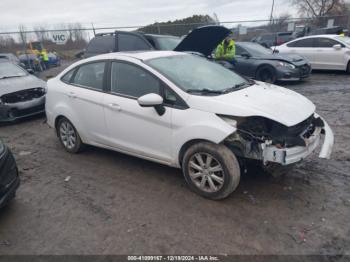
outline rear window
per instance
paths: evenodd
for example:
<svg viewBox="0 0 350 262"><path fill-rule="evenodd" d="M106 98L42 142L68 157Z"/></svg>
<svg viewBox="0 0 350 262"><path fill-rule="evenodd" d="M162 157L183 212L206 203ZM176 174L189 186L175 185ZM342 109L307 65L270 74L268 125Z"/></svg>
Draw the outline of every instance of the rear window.
<svg viewBox="0 0 350 262"><path fill-rule="evenodd" d="M119 33L118 36L118 51L131 51L146 50L150 50L153 48L148 44L147 44L146 40L137 35L121 33Z"/></svg>
<svg viewBox="0 0 350 262"><path fill-rule="evenodd" d="M112 35L108 35L104 36L98 36L92 39L89 44L87 48L87 52L96 53L106 53L113 52L115 49L115 37Z"/></svg>

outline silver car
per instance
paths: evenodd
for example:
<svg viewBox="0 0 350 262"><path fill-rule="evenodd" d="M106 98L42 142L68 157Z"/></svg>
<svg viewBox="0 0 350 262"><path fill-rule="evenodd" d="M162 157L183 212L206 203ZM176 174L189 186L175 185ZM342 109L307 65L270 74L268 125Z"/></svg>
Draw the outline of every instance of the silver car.
<svg viewBox="0 0 350 262"><path fill-rule="evenodd" d="M0 63L0 122L7 122L37 114L44 113L45 109L46 82L28 73L27 71L13 63L5 61Z"/></svg>

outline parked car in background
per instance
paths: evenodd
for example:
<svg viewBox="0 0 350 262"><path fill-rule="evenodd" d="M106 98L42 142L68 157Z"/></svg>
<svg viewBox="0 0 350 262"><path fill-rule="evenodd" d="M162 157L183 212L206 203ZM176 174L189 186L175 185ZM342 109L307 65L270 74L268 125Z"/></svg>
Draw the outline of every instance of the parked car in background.
<svg viewBox="0 0 350 262"><path fill-rule="evenodd" d="M10 62L0 62L0 122L7 122L37 114L44 113L45 109L45 104L46 82L45 82L30 74L22 68Z"/></svg>
<svg viewBox="0 0 350 262"><path fill-rule="evenodd" d="M54 66L57 67L61 65L61 61L60 57L56 54L52 52L49 52L48 54L49 62L50 63L48 63L50 67Z"/></svg>
<svg viewBox="0 0 350 262"><path fill-rule="evenodd" d="M7 146L3 144L0 139L0 209L7 205L16 195L16 191L19 186L20 182L17 166L14 158L10 150Z"/></svg>
<svg viewBox="0 0 350 262"><path fill-rule="evenodd" d="M299 54L306 57L310 62L313 69L317 69L336 70L346 71L350 73L350 37L345 37L337 35L316 35L314 36L309 36L297 39L277 47L273 49L279 50L279 53L294 54Z"/></svg>
<svg viewBox="0 0 350 262"><path fill-rule="evenodd" d="M334 34L338 35L342 33L344 30L344 28L340 26L332 26L334 27L320 28L312 30L309 34L312 35L322 35L329 34L333 35Z"/></svg>
<svg viewBox="0 0 350 262"><path fill-rule="evenodd" d="M287 165L301 161L315 150L324 134L324 141L319 157L329 158L332 150L333 142L333 134L327 123L315 111L315 105L305 97L290 90L260 82L250 81L227 69L203 57L182 52L165 51L141 52L114 53L97 56L77 62L49 81L46 105L47 123L54 128L63 147L70 153L78 153L87 144L118 151L142 158L182 169L188 185L194 192L211 199L221 199L226 197L236 189L240 180L242 163L247 159L253 159L264 164L273 163Z"/></svg>
<svg viewBox="0 0 350 262"><path fill-rule="evenodd" d="M31 69L36 72L42 72L44 69L44 67L40 58L35 54L23 54L18 57L21 63L24 64L24 68L29 69Z"/></svg>
<svg viewBox="0 0 350 262"><path fill-rule="evenodd" d="M179 37L173 36L163 35L149 34L145 34L137 32L132 32L116 31L113 33L108 33L98 34L91 40L86 49L84 53L85 58L100 54L108 53L113 52L130 51L147 50L173 50L181 40Z"/></svg>
<svg viewBox="0 0 350 262"><path fill-rule="evenodd" d="M273 83L277 81L299 81L308 78L311 72L311 67L308 60L299 55L290 55L273 53L273 51L262 46L256 43L248 42L236 42L236 64L233 69L237 72L245 76L253 78L264 82Z"/></svg>
<svg viewBox="0 0 350 262"><path fill-rule="evenodd" d="M264 47L269 48L272 46L280 45L285 43L291 40L292 38L292 32L278 32L280 33L266 34L253 38L252 41L261 45Z"/></svg>
<svg viewBox="0 0 350 262"><path fill-rule="evenodd" d="M20 65L21 62L20 61L17 56L11 53L0 53L0 59L4 59L16 64Z"/></svg>

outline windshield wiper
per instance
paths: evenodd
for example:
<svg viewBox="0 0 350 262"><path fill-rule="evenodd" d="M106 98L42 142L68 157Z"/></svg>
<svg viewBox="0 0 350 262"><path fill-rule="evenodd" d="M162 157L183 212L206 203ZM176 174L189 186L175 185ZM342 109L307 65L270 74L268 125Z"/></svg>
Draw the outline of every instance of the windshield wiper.
<svg viewBox="0 0 350 262"><path fill-rule="evenodd" d="M229 88L226 89L220 92L224 93L228 93L242 88L245 87L253 85L256 82L250 81L248 82L243 82L239 84L237 84L230 88Z"/></svg>
<svg viewBox="0 0 350 262"><path fill-rule="evenodd" d="M187 89L189 90L185 90L189 93L197 93L212 94L222 94L223 92L222 90L218 90L204 89Z"/></svg>

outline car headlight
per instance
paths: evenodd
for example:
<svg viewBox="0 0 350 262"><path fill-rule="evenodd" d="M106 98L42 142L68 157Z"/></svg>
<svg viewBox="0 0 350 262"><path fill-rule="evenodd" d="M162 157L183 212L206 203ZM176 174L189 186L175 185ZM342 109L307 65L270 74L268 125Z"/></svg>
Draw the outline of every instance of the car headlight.
<svg viewBox="0 0 350 262"><path fill-rule="evenodd" d="M296 66L290 63L286 62L280 62L282 61L278 62L278 65L282 67L286 67L291 69L295 69L296 67Z"/></svg>

